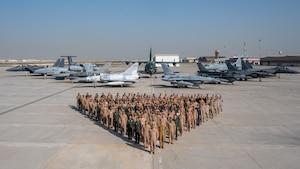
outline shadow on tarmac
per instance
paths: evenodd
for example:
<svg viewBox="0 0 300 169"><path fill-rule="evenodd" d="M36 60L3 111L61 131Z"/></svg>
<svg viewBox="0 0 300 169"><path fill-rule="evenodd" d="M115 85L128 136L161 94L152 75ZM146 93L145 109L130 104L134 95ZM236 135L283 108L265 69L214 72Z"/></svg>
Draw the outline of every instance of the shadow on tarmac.
<svg viewBox="0 0 300 169"><path fill-rule="evenodd" d="M145 149L139 142L139 144L135 143L136 142L132 139L127 138L129 137L122 136L120 132L113 130L115 129L111 129L107 126L106 126L97 119L91 118L86 114L80 111L77 107L73 105L69 105L70 108L76 111L82 115L86 118L87 118L95 124L109 132L111 134L123 140L123 141L127 143L125 144L131 147L136 148L142 151L144 151L150 153L150 150ZM142 141L142 138L141 139Z"/></svg>

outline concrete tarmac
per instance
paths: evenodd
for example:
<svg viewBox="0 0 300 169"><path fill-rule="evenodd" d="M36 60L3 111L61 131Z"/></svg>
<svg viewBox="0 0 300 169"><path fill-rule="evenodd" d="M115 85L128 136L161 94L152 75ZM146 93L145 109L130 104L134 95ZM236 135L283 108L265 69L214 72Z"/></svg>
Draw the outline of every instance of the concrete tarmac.
<svg viewBox="0 0 300 169"><path fill-rule="evenodd" d="M260 83L257 78L247 81L235 81L234 85L228 84L214 85L202 84L201 89L195 88L173 88L170 83L153 78L141 78L138 83L128 87L109 87L99 83L96 88L91 84L70 83L69 81L57 81L50 77L46 79L39 76L28 76L23 72L6 72L4 67L0 67L0 168L9 169L29 168L34 169L60 169L99 168L114 169L119 168L142 169L191 169L195 168L212 169L238 169L243 168L256 169L280 169L284 168L295 169L300 167L300 74L281 74L279 78L264 78ZM142 144L138 145L88 118L74 109L76 105L76 96L78 92L91 94L100 93L125 93L170 94L174 93L181 94L222 94L224 100L222 113L189 132L185 131L182 137L178 138L173 145L166 144L165 149L159 149L155 155L149 154L149 149L145 150ZM184 74L197 72L197 65L181 64L179 68L171 68ZM112 67L110 71L121 71L126 69L126 65L120 65L116 67ZM143 70L143 64L139 68ZM300 68L292 68L299 71Z"/></svg>

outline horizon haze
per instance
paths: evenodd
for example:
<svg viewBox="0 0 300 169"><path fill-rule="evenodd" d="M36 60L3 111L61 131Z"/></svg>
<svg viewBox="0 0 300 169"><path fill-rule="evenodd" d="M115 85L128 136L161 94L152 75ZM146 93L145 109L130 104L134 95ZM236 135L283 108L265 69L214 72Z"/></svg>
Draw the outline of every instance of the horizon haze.
<svg viewBox="0 0 300 169"><path fill-rule="evenodd" d="M291 55L300 54L300 31L299 12L300 1L294 0L281 1L277 0L271 1L263 0L241 1L233 0L223 1L219 0L201 1L186 0L188 1L172 0L159 1L137 0L123 1L119 0L111 1L100 1L90 0L86 1L76 0L61 0L41 1L33 0L23 1L19 0L9 1L1 1L0 12L0 21L1 25L0 32L0 59L55 59L63 55L74 55L79 60L147 60L149 56L149 51L152 46L152 54L179 54L180 58L189 57L197 57L213 55L215 50L220 50L220 55L229 57L243 55L245 42L248 56L259 56L278 55L281 50L283 55Z"/></svg>

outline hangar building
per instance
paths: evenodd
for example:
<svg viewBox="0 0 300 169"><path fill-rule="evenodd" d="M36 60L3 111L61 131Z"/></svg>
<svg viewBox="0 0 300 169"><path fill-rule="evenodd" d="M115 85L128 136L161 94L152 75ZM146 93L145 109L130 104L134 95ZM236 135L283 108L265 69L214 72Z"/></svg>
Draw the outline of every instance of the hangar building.
<svg viewBox="0 0 300 169"><path fill-rule="evenodd" d="M288 55L286 56L270 56L263 58L260 59L260 63L261 65L272 66L300 66L300 55L294 55L288 56Z"/></svg>
<svg viewBox="0 0 300 169"><path fill-rule="evenodd" d="M178 67L179 67L179 61L180 63L179 55L177 54L155 54L154 59L153 57L155 63L156 62L164 62L169 63L169 66L174 66L174 65ZM162 64L157 64L155 65L160 67L161 65ZM174 64L175 63L177 64Z"/></svg>

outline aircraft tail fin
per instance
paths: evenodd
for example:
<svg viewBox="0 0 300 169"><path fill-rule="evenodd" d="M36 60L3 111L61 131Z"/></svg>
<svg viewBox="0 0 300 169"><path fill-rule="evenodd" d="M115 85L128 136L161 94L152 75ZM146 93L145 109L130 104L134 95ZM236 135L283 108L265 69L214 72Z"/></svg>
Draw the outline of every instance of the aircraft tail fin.
<svg viewBox="0 0 300 169"><path fill-rule="evenodd" d="M203 63L198 62L197 64L200 72L208 72L208 70L201 64Z"/></svg>
<svg viewBox="0 0 300 169"><path fill-rule="evenodd" d="M54 63L53 67L64 67L64 59L62 58L61 58L57 59L58 60Z"/></svg>
<svg viewBox="0 0 300 169"><path fill-rule="evenodd" d="M64 59L61 59L60 63L59 63L58 67L64 67Z"/></svg>
<svg viewBox="0 0 300 169"><path fill-rule="evenodd" d="M93 72L93 65L91 64L83 64L83 71L86 72Z"/></svg>
<svg viewBox="0 0 300 169"><path fill-rule="evenodd" d="M110 62L108 62L102 66L99 70L100 73L104 73L108 72L108 70L110 67L112 63Z"/></svg>
<svg viewBox="0 0 300 169"><path fill-rule="evenodd" d="M244 63L246 63L246 65L249 69L253 69L253 67L249 61L248 60Z"/></svg>
<svg viewBox="0 0 300 169"><path fill-rule="evenodd" d="M238 58L234 64L232 64L236 67L237 67L241 68L242 66L241 65L241 61L242 61L241 57L238 57Z"/></svg>
<svg viewBox="0 0 300 169"><path fill-rule="evenodd" d="M152 48L150 48L150 53L149 60L151 63L152 59Z"/></svg>
<svg viewBox="0 0 300 169"><path fill-rule="evenodd" d="M161 63L162 67L163 70L165 75L170 75L175 74L168 66L166 63Z"/></svg>
<svg viewBox="0 0 300 169"><path fill-rule="evenodd" d="M244 61L242 59L241 63L242 67L242 70L248 70L249 69Z"/></svg>
<svg viewBox="0 0 300 169"><path fill-rule="evenodd" d="M228 70L233 71L237 70L237 67L234 67L230 62L226 62L226 63Z"/></svg>
<svg viewBox="0 0 300 169"><path fill-rule="evenodd" d="M58 67L58 66L60 62L60 58L58 59L57 59L53 66L54 67Z"/></svg>
<svg viewBox="0 0 300 169"><path fill-rule="evenodd" d="M75 56L60 56L63 57L67 57L69 68L71 65L75 65L73 61L72 62L72 57L77 57Z"/></svg>
<svg viewBox="0 0 300 169"><path fill-rule="evenodd" d="M72 57L69 56L67 57L68 61L69 66L70 65L74 65L73 60L72 62Z"/></svg>
<svg viewBox="0 0 300 169"><path fill-rule="evenodd" d="M139 64L140 63L136 62L132 65L126 70L121 74L125 75L128 75L137 74L137 72Z"/></svg>

